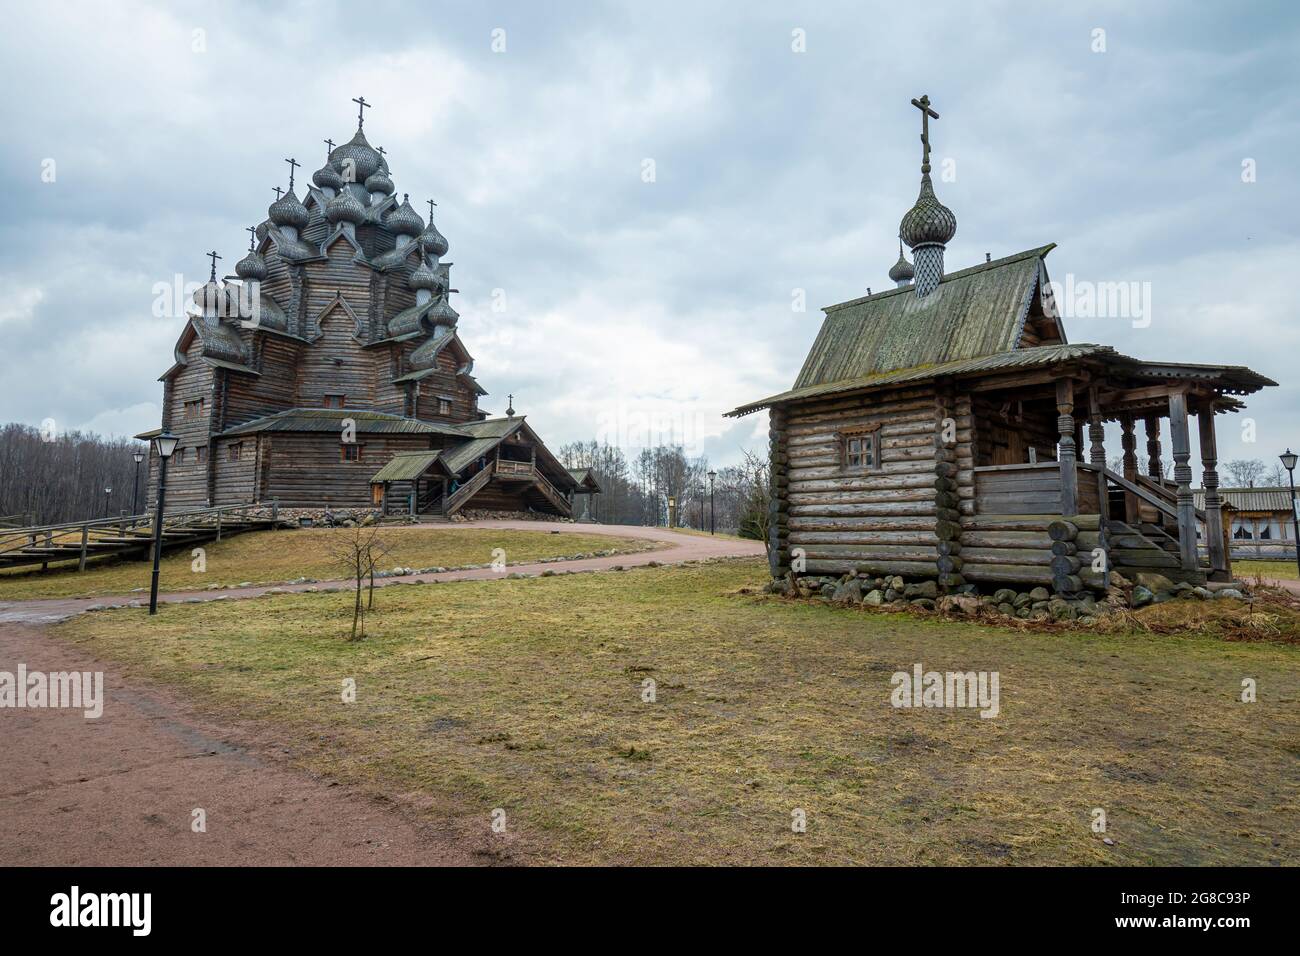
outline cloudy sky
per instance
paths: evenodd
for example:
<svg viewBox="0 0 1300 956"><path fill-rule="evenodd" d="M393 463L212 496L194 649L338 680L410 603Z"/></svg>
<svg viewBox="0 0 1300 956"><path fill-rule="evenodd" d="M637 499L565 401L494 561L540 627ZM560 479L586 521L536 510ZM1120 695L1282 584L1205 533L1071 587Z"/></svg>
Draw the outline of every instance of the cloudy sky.
<svg viewBox="0 0 1300 956"><path fill-rule="evenodd" d="M1177 4L903 3L390 3L41 3L10 7L0 45L7 209L0 219L0 418L126 435L158 424L160 383L181 323L151 314L156 283L206 279L209 248L230 271L295 156L309 173L355 129L354 95L372 101L365 132L387 151L398 191L439 200L437 223L450 242L461 329L496 414L509 392L549 444L599 435L626 444L673 439L724 464L765 443L766 416L724 421L722 411L790 386L821 321L820 307L887 287L899 219L916 197L919 119L908 99L927 92L942 118L931 126L939 196L959 217L948 270L1056 241L1048 269L1057 281L1151 283L1151 320L1073 318L1067 325L1072 342L1104 342L1143 358L1247 364L1284 384L1251 401L1258 441L1244 444L1235 419L1221 427L1221 456L1272 458L1285 445L1300 446L1294 367L1300 355L1295 283L1299 273L1300 17L1292 3Z"/></svg>

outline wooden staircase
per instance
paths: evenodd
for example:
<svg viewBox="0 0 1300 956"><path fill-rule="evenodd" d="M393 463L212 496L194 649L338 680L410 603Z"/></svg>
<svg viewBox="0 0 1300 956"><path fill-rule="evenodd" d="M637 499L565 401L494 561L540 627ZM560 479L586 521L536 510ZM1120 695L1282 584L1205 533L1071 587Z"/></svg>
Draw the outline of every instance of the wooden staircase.
<svg viewBox="0 0 1300 956"><path fill-rule="evenodd" d="M1107 524L1107 543L1111 570L1122 574L1131 581L1138 572L1156 572L1176 582L1183 581L1195 584L1205 584L1206 572L1203 567L1189 572L1181 567L1178 541L1157 524L1143 523L1135 527L1122 521L1110 520Z"/></svg>
<svg viewBox="0 0 1300 956"><path fill-rule="evenodd" d="M148 514L44 526L0 529L0 569L40 564L43 571L52 563L77 560L79 571L84 571L90 558L113 555L148 558L154 537L153 517ZM265 510L264 506L246 504L172 513L164 516L161 535L163 551L204 543L249 530L261 530L290 525L278 517L278 510L273 507L271 517L252 512Z"/></svg>
<svg viewBox="0 0 1300 956"><path fill-rule="evenodd" d="M494 465L490 462L452 494L446 497L443 513L446 517L455 513L479 490L488 483L494 472Z"/></svg>

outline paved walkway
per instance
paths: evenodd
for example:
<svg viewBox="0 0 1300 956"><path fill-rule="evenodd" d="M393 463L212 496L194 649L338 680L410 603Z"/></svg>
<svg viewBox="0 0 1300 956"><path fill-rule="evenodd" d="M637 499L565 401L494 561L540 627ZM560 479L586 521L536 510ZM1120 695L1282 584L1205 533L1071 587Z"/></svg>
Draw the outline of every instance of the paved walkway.
<svg viewBox="0 0 1300 956"><path fill-rule="evenodd" d="M486 568L377 579L376 586L388 586L415 581L432 582L501 579L512 573L536 576L548 571L558 574L606 570L617 566L628 567L643 566L653 563L672 564L705 559L763 555L761 542L676 532L665 528L516 520L496 520L419 526L426 530L440 528L479 528L590 534L649 540L666 546L653 551L577 560L509 565L503 573ZM0 603L0 625L15 623L35 625L58 622L94 606L115 607L148 600L147 592L126 595L46 599ZM172 591L160 593L160 603L254 598L273 588L286 591L313 591L328 587L350 587L352 582L340 580L297 585L273 584L216 590Z"/></svg>
<svg viewBox="0 0 1300 956"><path fill-rule="evenodd" d="M0 739L5 771L0 776L0 865L463 865L511 860L511 834L492 834L488 807L481 821L446 822L402 796L389 803L371 799L287 766L292 755L272 732L201 714L167 688L143 687L118 666L97 660L84 648L51 638L39 625L80 613L91 605L121 605L140 597L29 601L0 605L0 669L13 673L21 662L30 672L103 671L107 704L100 719L86 720L81 711L0 708ZM507 573L573 572L762 553L760 543L674 533L664 529L499 520L474 526L635 537L667 544L662 550L587 560L511 566ZM166 593L164 601L252 598L268 589L254 588ZM501 578L506 575L486 569L417 576L424 581ZM191 824L196 807L206 811L206 833L193 832ZM385 586L416 577L384 579Z"/></svg>

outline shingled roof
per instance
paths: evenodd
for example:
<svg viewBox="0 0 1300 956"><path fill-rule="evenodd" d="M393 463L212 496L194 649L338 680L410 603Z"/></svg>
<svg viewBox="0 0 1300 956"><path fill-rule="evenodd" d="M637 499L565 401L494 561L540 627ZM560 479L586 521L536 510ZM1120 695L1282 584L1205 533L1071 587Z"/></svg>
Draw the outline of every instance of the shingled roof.
<svg viewBox="0 0 1300 956"><path fill-rule="evenodd" d="M837 381L991 355L1017 348L1035 292L1047 282L1042 260L1055 246L1051 244L946 275L934 292L921 298L909 285L829 307L821 329L795 383L795 390Z"/></svg>

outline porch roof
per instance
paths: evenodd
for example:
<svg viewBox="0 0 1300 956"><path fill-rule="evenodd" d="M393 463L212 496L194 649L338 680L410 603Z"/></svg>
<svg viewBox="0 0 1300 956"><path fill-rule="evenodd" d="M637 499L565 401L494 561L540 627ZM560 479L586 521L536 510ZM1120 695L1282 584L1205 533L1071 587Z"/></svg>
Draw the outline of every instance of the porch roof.
<svg viewBox="0 0 1300 956"><path fill-rule="evenodd" d="M424 451L398 452L378 471L370 479L371 484L393 481L410 481L418 478L439 460L440 451Z"/></svg>
<svg viewBox="0 0 1300 956"><path fill-rule="evenodd" d="M1193 381L1214 386L1226 393L1247 394L1277 383L1245 367L1175 363L1147 362L1118 353L1110 346L1082 343L1078 344L1057 344L1010 350L980 357L919 366L793 389L737 408L727 413L726 417L739 417L768 407L806 399L927 381L943 377L977 377L1076 361L1089 361L1139 379L1172 379Z"/></svg>

